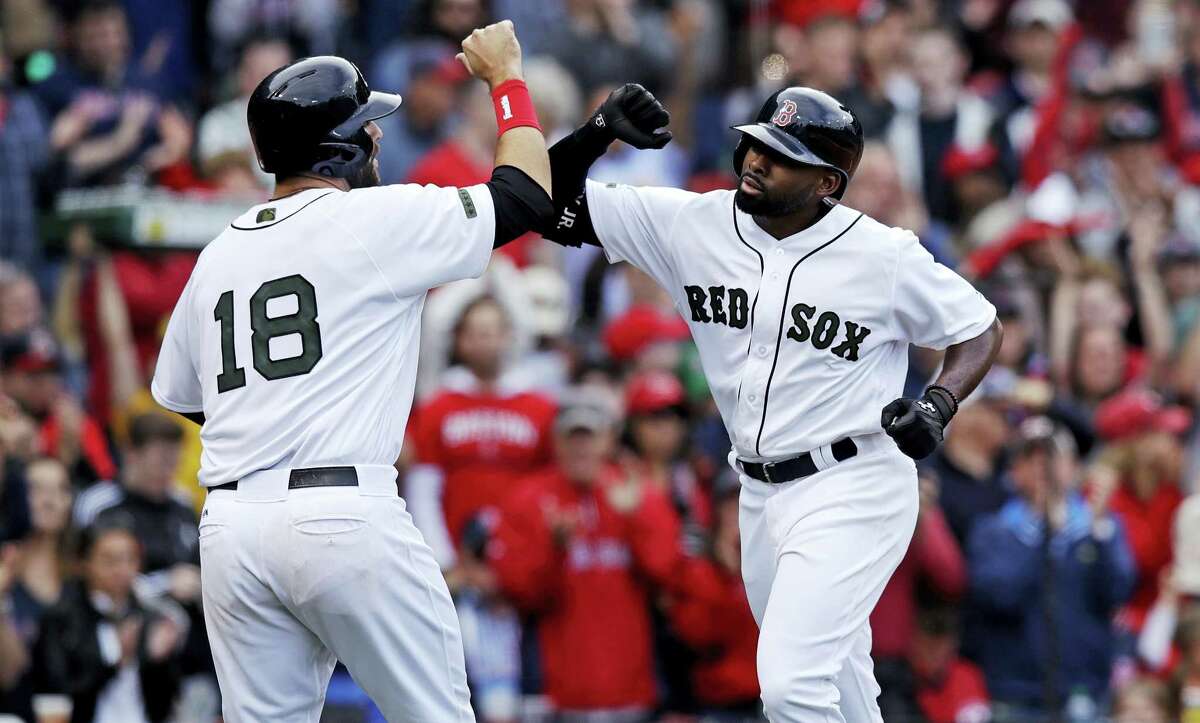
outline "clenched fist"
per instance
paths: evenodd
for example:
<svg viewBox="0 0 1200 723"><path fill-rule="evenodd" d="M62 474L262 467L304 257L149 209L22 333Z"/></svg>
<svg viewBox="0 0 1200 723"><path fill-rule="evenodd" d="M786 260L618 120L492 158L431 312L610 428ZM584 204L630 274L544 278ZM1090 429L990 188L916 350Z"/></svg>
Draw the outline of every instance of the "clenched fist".
<svg viewBox="0 0 1200 723"><path fill-rule="evenodd" d="M664 127L670 123L670 114L655 96L639 84L629 83L612 92L588 122L594 130L605 133L638 149L660 149L672 140L672 133Z"/></svg>
<svg viewBox="0 0 1200 723"><path fill-rule="evenodd" d="M893 401L882 410L881 425L886 433L894 439L899 449L910 458L920 460L932 453L943 442L943 430L957 409L957 403L951 395L941 388L935 386L928 389L920 399L902 398Z"/></svg>
<svg viewBox="0 0 1200 723"><path fill-rule="evenodd" d="M509 79L522 79L521 51L519 43L515 35L513 24L510 20L504 20L473 31L462 43L463 52L458 54L458 58L467 68L473 76L486 82L493 88Z"/></svg>

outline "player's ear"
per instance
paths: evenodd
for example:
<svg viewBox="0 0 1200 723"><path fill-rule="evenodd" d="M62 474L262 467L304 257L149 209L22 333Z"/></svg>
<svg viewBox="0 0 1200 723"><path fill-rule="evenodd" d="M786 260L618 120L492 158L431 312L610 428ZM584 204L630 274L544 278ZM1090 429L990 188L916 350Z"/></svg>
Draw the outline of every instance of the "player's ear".
<svg viewBox="0 0 1200 723"><path fill-rule="evenodd" d="M839 188L842 181L841 175L832 171L827 171L823 176L821 183L817 190L824 196L832 196Z"/></svg>

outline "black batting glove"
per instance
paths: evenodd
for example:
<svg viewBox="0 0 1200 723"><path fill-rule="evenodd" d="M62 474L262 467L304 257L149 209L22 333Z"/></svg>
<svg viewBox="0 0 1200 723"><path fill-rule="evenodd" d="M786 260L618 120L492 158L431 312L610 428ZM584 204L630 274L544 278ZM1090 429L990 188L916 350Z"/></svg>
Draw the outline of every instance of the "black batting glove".
<svg viewBox="0 0 1200 723"><path fill-rule="evenodd" d="M672 133L664 127L670 123L670 115L659 100L640 84L629 83L613 91L589 120L586 127L598 136L606 136L609 140L618 139L638 149L661 149L672 140Z"/></svg>
<svg viewBox="0 0 1200 723"><path fill-rule="evenodd" d="M885 432L894 439L899 449L912 459L919 460L931 454L943 442L943 430L957 410L957 401L948 390L935 386L929 388L920 399L898 398L882 409L881 424Z"/></svg>

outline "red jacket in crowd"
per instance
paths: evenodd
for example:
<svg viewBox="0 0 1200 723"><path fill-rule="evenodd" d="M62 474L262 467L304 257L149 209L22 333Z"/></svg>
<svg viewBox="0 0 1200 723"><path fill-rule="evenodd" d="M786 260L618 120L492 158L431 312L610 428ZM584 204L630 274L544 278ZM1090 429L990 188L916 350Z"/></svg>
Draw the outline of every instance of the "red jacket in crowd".
<svg viewBox="0 0 1200 723"><path fill-rule="evenodd" d="M1176 512L1184 497L1175 483L1162 482L1148 500L1143 500L1126 484L1122 484L1113 494L1109 508L1122 524L1135 561L1138 573L1137 585L1123 612L1122 621L1136 632L1140 630L1151 607L1158 596L1160 575L1173 559L1171 530Z"/></svg>
<svg viewBox="0 0 1200 723"><path fill-rule="evenodd" d="M870 619L873 638L873 655L880 657L905 657L908 653L916 626L916 586L919 579L927 579L933 589L947 600L957 599L965 592L967 584L967 572L964 558L940 509L934 504L921 511L916 530L908 551L886 587Z"/></svg>
<svg viewBox="0 0 1200 723"><path fill-rule="evenodd" d="M85 414L81 422L78 441L80 458L90 469L95 480L116 480L117 469L108 448L108 443L101 425L92 417ZM56 455L62 436L62 425L57 415L52 414L43 421L39 430L38 445L40 453L50 456Z"/></svg>
<svg viewBox="0 0 1200 723"><path fill-rule="evenodd" d="M628 707L652 707L656 701L650 608L652 584L670 584L678 579L680 524L665 493L642 484L640 497L627 512L618 511L610 500L610 488L627 483L619 468L607 468L594 487L581 487L555 468L529 479L505 504L487 552L501 589L522 611L537 617L545 690L553 705L559 710L588 710ZM572 531L556 536L549 519L552 515L575 520Z"/></svg>
<svg viewBox="0 0 1200 723"><path fill-rule="evenodd" d="M742 579L739 574L730 574L712 560L705 558L689 558L679 572L678 593L674 595L668 611L673 628L679 637L697 653L697 660L692 670L693 693L702 705L715 708L732 707L756 701L760 694L756 666L758 629L747 600Z"/></svg>
<svg viewBox="0 0 1200 723"><path fill-rule="evenodd" d="M120 251L112 253L112 261L117 282L127 307L130 325L140 368L147 380L160 346L164 328L190 276L198 255L192 252L176 252L152 254ZM106 424L111 418L110 400L109 357L100 329L97 283L94 275L85 280L80 297L80 318L87 350L90 380L88 411Z"/></svg>
<svg viewBox="0 0 1200 723"><path fill-rule="evenodd" d="M916 698L921 712L930 723L957 723L961 721L981 721L990 720L988 713L990 706L985 679L981 670L969 661L958 659L950 663L946 670L937 678L918 680Z"/></svg>
<svg viewBox="0 0 1200 723"><path fill-rule="evenodd" d="M420 407L414 419L414 438L418 463L436 466L443 474L442 504L448 532L456 543L466 522L483 508L499 506L523 478L550 463L551 448L550 429L555 413L555 404L551 399L535 392L504 393L469 389L446 389L436 394Z"/></svg>

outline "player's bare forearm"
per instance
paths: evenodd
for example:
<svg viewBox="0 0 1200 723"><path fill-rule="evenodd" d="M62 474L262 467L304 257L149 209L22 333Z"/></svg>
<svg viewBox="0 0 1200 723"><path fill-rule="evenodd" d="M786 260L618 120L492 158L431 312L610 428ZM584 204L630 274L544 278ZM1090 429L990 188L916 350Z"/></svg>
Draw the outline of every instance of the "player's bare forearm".
<svg viewBox="0 0 1200 723"><path fill-rule="evenodd" d="M513 166L523 171L545 191L548 196L552 192L550 163L544 137L541 131L536 128L524 126L510 129L499 137L495 157L495 166Z"/></svg>
<svg viewBox="0 0 1200 723"><path fill-rule="evenodd" d="M977 386L990 368L1000 348L1003 332L1000 322L996 319L980 336L949 347L945 353L942 372L920 399L900 398L883 407L881 425L885 432L895 440L900 450L913 459L922 459L932 453L943 440L943 429L957 411L959 401L966 398Z"/></svg>
<svg viewBox="0 0 1200 723"><path fill-rule="evenodd" d="M985 332L970 340L951 346L946 350L942 370L934 384L948 390L959 400L965 399L977 386L990 368L999 351L1003 336L1003 327L997 318Z"/></svg>
<svg viewBox="0 0 1200 723"><path fill-rule="evenodd" d="M505 20L473 31L462 43L462 52L458 56L472 75L487 83L492 93L501 93L497 100L503 107L502 125L495 156L495 166L512 166L522 171L540 186L548 196L551 192L550 165L544 137L540 129L530 124L522 124L524 109L530 108L526 90L523 85L522 55L512 22ZM503 130L505 120L513 127ZM529 119L536 123L529 110ZM517 88L511 88L515 80Z"/></svg>

